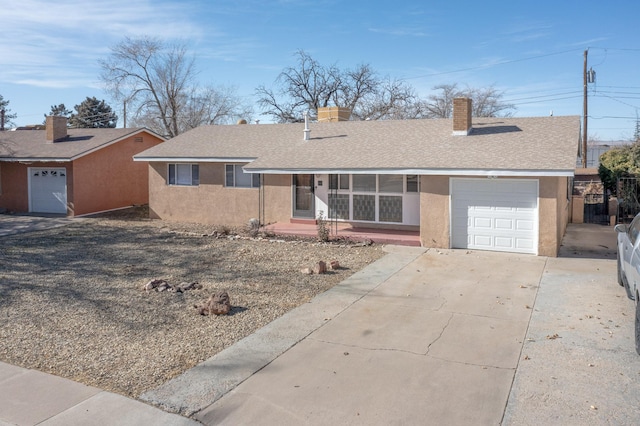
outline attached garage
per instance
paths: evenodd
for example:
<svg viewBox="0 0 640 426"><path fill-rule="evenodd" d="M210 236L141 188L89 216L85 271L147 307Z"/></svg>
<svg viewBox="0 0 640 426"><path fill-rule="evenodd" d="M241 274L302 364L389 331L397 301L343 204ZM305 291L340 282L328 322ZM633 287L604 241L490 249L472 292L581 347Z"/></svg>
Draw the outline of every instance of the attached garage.
<svg viewBox="0 0 640 426"><path fill-rule="evenodd" d="M29 168L29 211L40 213L52 213L67 214L67 187L66 178L67 174L65 168Z"/></svg>
<svg viewBox="0 0 640 426"><path fill-rule="evenodd" d="M521 253L538 254L538 201L539 181L535 179L472 179L452 178L450 182L451 206L451 234L452 248L462 248Z"/></svg>

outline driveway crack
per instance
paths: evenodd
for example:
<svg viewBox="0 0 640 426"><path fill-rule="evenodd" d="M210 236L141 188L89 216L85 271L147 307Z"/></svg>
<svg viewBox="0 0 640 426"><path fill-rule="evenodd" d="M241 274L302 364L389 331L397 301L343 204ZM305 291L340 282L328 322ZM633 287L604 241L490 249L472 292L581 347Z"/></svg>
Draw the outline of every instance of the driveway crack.
<svg viewBox="0 0 640 426"><path fill-rule="evenodd" d="M428 355L430 351L432 345L436 343L443 335L445 331L449 326L455 314L451 313L446 323L442 328L440 332L436 338L428 345L427 350L424 355Z"/></svg>

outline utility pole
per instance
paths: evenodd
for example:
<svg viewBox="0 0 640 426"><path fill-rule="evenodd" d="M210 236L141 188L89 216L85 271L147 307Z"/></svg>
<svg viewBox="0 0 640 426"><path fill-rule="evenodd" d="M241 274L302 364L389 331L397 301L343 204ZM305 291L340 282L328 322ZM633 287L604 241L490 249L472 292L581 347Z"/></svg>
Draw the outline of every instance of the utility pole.
<svg viewBox="0 0 640 426"><path fill-rule="evenodd" d="M587 168L587 118L588 112L587 89L587 61L588 49L584 51L583 81L583 126L582 149L582 164L583 168Z"/></svg>

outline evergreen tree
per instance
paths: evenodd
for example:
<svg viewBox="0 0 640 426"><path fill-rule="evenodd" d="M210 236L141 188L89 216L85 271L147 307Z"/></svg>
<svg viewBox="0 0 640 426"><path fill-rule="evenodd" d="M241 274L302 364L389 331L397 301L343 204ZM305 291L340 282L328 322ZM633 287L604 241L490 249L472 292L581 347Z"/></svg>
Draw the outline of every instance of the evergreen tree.
<svg viewBox="0 0 640 426"><path fill-rule="evenodd" d="M99 100L94 97L87 97L83 102L75 106L76 113L72 113L69 118L69 127L74 128L115 128L117 123L118 117L112 110L110 106L106 104L104 100Z"/></svg>
<svg viewBox="0 0 640 426"><path fill-rule="evenodd" d="M16 118L17 114L13 113L13 114L9 111L12 111L8 108L8 104L11 102L8 100L4 100L3 96L0 93L0 112L4 111L4 126L1 130L3 130L13 126L13 124L12 120Z"/></svg>
<svg viewBox="0 0 640 426"><path fill-rule="evenodd" d="M46 117L49 116L63 116L69 119L72 113L72 111L67 109L63 102L62 104L57 105L53 105L51 106L51 110L48 114L44 114L45 118L43 124L46 124Z"/></svg>

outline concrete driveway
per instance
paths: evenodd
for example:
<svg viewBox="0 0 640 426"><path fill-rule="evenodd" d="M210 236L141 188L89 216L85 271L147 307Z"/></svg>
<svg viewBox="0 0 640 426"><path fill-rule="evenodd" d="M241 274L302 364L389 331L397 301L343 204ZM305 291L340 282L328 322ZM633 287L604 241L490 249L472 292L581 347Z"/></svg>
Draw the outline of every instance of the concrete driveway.
<svg viewBox="0 0 640 426"><path fill-rule="evenodd" d="M459 425L510 424L638 424L640 403L639 360L633 345L633 306L615 280L615 232L609 227L570 226L560 258L550 258L500 253L392 247L389 255L324 294L179 377L141 397L145 401L191 416L206 424L454 424Z"/></svg>
<svg viewBox="0 0 640 426"><path fill-rule="evenodd" d="M455 424L500 424L525 337L540 278L545 266L545 258L459 251L429 250L281 356L196 417L207 424Z"/></svg>
<svg viewBox="0 0 640 426"><path fill-rule="evenodd" d="M16 215L0 214L0 237L22 233L46 230L66 225L77 219L69 218L63 215L38 215L32 214Z"/></svg>

